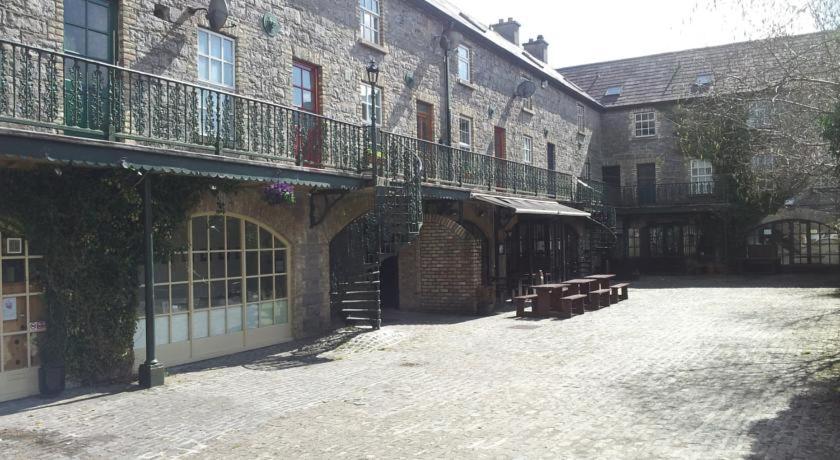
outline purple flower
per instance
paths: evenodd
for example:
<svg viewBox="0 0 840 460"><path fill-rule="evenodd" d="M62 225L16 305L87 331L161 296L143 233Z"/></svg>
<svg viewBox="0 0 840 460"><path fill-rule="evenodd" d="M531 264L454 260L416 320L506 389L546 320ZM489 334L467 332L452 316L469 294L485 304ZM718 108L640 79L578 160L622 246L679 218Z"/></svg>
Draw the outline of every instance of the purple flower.
<svg viewBox="0 0 840 460"><path fill-rule="evenodd" d="M265 200L271 204L295 203L294 186L286 182L274 182L276 183L271 183L265 186L264 191Z"/></svg>

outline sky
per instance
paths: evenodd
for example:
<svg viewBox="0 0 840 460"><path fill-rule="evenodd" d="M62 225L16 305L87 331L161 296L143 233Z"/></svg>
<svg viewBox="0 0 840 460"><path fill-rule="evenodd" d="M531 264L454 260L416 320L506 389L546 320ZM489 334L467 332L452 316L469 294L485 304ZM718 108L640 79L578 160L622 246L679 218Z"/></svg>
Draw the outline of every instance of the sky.
<svg viewBox="0 0 840 460"><path fill-rule="evenodd" d="M512 17L521 24L520 41L524 42L542 33L549 44L549 64L554 68L728 43L767 36L769 26L782 25L789 33L806 33L816 30L808 13L801 10L806 0L649 0L638 1L617 0L447 0L462 11L489 26L500 19ZM750 14L742 13L746 9Z"/></svg>

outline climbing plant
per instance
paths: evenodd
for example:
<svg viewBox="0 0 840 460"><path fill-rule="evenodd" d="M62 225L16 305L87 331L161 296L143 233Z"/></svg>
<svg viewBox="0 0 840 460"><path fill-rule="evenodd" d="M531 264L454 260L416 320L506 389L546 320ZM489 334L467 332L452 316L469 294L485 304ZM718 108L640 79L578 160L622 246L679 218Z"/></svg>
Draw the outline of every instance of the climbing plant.
<svg viewBox="0 0 840 460"><path fill-rule="evenodd" d="M47 307L47 330L38 344L43 363L64 365L68 376L85 383L122 378L130 374L133 360L133 336L137 317L138 269L143 261L142 176L130 171L43 168L34 170L0 170L0 214L6 223L25 235L33 251L45 256L41 272L37 274L43 285ZM188 213L212 184L205 179L153 176L153 207L156 260L166 260L175 248L173 236L186 221Z"/></svg>

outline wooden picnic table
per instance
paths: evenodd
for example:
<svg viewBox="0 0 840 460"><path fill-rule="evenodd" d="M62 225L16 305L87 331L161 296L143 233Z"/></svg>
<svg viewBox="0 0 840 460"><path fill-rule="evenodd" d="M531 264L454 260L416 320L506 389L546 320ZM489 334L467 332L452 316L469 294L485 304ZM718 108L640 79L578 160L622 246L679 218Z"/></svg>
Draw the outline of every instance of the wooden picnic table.
<svg viewBox="0 0 840 460"><path fill-rule="evenodd" d="M552 307L559 308L560 306L560 300L563 296L563 292L570 288L569 284L561 283L550 283L534 286L531 287L536 291L537 296L537 300L534 306L534 314L541 316L549 316L551 313Z"/></svg>
<svg viewBox="0 0 840 460"><path fill-rule="evenodd" d="M592 284L600 284L599 280L586 278L579 279L575 279L563 281L564 284L570 285L570 289L572 294L580 294L587 295L591 290Z"/></svg>
<svg viewBox="0 0 840 460"><path fill-rule="evenodd" d="M585 277L587 279L593 279L599 281L598 289L609 289L610 285L610 280L616 276L615 274L598 274L594 275L590 275Z"/></svg>

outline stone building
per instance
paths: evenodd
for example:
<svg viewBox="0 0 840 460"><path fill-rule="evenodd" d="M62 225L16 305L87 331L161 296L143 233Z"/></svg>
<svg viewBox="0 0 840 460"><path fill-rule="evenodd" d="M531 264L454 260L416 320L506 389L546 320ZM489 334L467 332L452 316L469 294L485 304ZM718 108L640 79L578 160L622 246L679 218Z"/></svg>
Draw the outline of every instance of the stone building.
<svg viewBox="0 0 840 460"><path fill-rule="evenodd" d="M134 352L139 365L147 354L147 332L153 332L157 357L169 366L322 333L349 320L379 326L379 306L470 313L489 311L539 274L560 279L595 269L603 258L589 249L590 235L604 233L602 200L589 183L590 171L600 171L600 104L545 63L547 43L540 37L520 46L517 23L510 19L489 27L441 1L380 0L252 3L212 1L195 9L171 0L150 3L131 0L43 0L0 4L0 150L4 168L23 170L47 167L137 171L152 188L160 175L200 176L237 183L235 194L209 193L187 216L181 237L188 247L169 261L156 261L151 279L141 275ZM43 259L17 230L2 228L2 299L9 299L0 331L0 400L37 392L38 339L50 326L35 268ZM265 183L293 185L295 204L272 205L264 193ZM147 299L156 314L146 319ZM375 115L376 143L370 134Z"/></svg>
<svg viewBox="0 0 840 460"><path fill-rule="evenodd" d="M832 169L813 114L801 113L796 103L818 106L832 102L831 89L789 83L809 78L836 80L836 58L840 43L836 33L827 32L688 50L562 68L557 70L604 105L601 117L602 178L607 188L607 200L617 208L619 243L614 252L614 268L628 272L692 273L717 272L752 265L772 265L784 269L836 268L840 263L840 238L836 229L838 213L838 188L817 177ZM797 168L794 150L811 151L807 161L813 170L800 173L809 177L804 186L796 186L783 208L747 231L732 226L740 211L732 205L735 200L735 186L728 176L716 172L711 158L694 158L681 151L675 124L690 104L705 97L738 101L728 107L737 114L716 114L756 134L749 167L760 177L770 168ZM793 126L802 142L798 145L785 141L785 125ZM771 178L765 189L770 192L776 187Z"/></svg>

